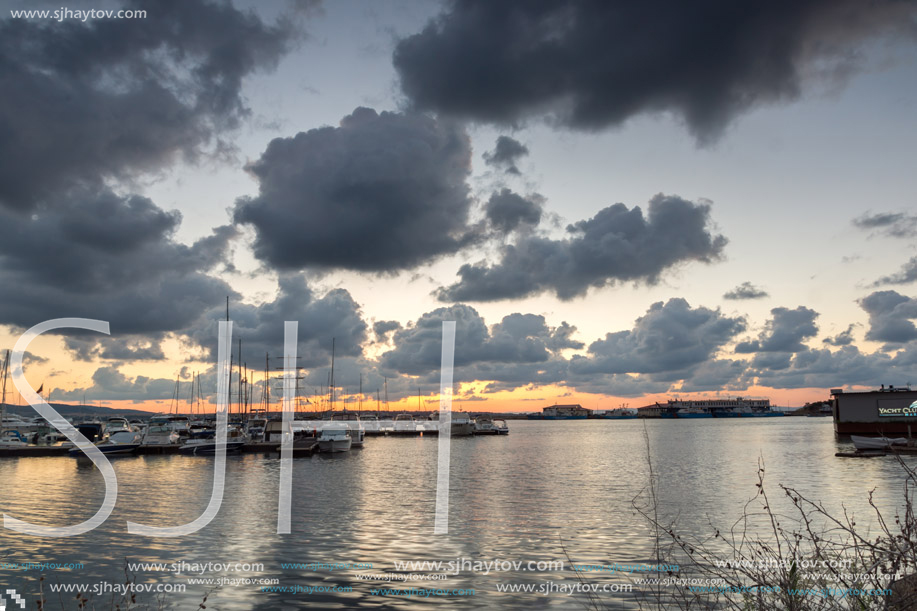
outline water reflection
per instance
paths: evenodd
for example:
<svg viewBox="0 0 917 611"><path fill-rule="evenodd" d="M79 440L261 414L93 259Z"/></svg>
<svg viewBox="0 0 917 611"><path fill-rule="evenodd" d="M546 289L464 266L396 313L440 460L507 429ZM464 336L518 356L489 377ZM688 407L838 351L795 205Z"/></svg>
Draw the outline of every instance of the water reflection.
<svg viewBox="0 0 917 611"><path fill-rule="evenodd" d="M511 422L510 436L453 439L449 536L433 537L437 440L433 438L370 438L363 449L337 455L295 459L291 535L276 536L279 459L248 454L227 459L226 491L219 517L197 534L179 539L157 539L127 535L126 520L167 527L192 521L206 508L212 487L213 461L203 457L145 456L112 461L119 480L119 500L112 517L96 531L68 539L41 539L4 531L0 535L4 562L83 562L84 570L48 572L51 583L123 582L126 562L263 564L263 569L205 572L138 571L138 583L179 583L188 586L186 594L166 596L175 609L193 607L211 590L209 607L223 609L293 609L309 604L327 608L380 607L417 608L431 604L417 597L368 595L379 584L355 579L354 573L389 573L397 561L533 561L560 560L599 564L652 562L653 532L631 506L650 481L643 421L582 422ZM722 525L738 518L743 501L754 495L759 458L765 463L768 482L789 484L835 511L843 505L867 519L867 493L875 487L877 504L889 510L901 499L899 467L890 459L859 461L834 458L839 446L826 419L785 419L645 422L661 512L677 519L683 532L709 533L709 520ZM24 520L57 525L80 522L95 512L104 494L102 478L92 464L63 457L0 460L1 511ZM493 571L485 576L462 569L445 581L382 584L407 588L473 588L476 595L459 601L466 608L523 607L581 608L575 597L497 593L497 583L570 582L570 571ZM351 587L352 592L267 593L256 584L214 586L187 583L187 578L279 579L282 586ZM37 571L0 570L0 583L34 592ZM372 564L372 570L281 568L281 563ZM597 574L589 579L620 584L621 577ZM607 596L617 606L633 599L629 595Z"/></svg>

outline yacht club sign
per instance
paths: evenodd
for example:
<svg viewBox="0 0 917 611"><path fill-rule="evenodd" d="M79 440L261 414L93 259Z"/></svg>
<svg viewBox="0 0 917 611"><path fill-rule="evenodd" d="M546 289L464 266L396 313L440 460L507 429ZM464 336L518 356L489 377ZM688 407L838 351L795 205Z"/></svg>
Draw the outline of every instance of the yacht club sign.
<svg viewBox="0 0 917 611"><path fill-rule="evenodd" d="M60 318L43 322L27 330L17 341L11 354L11 369L13 382L20 394L42 417L63 434L93 462L103 476L105 487L105 498L94 516L79 524L66 526L51 526L34 524L3 514L3 528L31 535L49 537L69 537L89 532L104 523L114 509L117 500L118 482L112 465L102 452L33 390L23 374L23 356L30 343L41 334L58 329L82 329L110 335L109 322L80 318ZM232 321L219 321L218 332L216 449L213 486L208 506L199 517L185 525L162 527L127 521L127 533L158 537L178 537L199 531L212 521L220 510L224 494L228 419L230 361L229 354L232 336ZM448 530L449 481L452 386L455 340L455 321L443 321L442 326L442 343L437 483L434 525L434 534L446 534ZM296 320L284 323L284 367L282 408L283 432L281 443L277 528L278 535L291 533L293 410L298 328Z"/></svg>

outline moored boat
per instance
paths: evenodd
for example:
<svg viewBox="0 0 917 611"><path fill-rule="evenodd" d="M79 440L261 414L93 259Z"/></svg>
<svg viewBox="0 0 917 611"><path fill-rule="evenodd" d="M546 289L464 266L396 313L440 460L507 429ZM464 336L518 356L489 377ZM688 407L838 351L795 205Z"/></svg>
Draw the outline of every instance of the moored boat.
<svg viewBox="0 0 917 611"><path fill-rule="evenodd" d="M349 451L352 445L351 431L345 427L330 425L323 428L318 438L319 451L329 453L339 453Z"/></svg>
<svg viewBox="0 0 917 611"><path fill-rule="evenodd" d="M886 449L892 446L903 446L907 445L907 438L869 437L855 435L851 435L851 440L857 450L867 450Z"/></svg>

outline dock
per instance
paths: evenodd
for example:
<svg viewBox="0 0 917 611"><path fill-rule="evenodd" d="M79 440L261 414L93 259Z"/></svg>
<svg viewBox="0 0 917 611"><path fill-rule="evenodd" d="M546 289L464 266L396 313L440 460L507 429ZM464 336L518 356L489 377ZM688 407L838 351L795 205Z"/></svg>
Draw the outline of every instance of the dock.
<svg viewBox="0 0 917 611"><path fill-rule="evenodd" d="M50 457L67 456L72 447L52 446L26 446L18 447L0 448L0 458L11 457ZM176 444L162 445L141 445L132 455L176 455L180 453L180 445ZM278 454L281 446L276 442L245 443L241 453L266 454ZM311 456L317 449L317 441L295 447L293 456Z"/></svg>

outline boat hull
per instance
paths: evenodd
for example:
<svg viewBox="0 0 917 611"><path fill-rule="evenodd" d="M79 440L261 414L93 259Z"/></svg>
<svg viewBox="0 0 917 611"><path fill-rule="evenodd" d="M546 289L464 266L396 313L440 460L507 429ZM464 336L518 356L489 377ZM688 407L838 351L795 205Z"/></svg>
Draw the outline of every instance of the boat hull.
<svg viewBox="0 0 917 611"><path fill-rule="evenodd" d="M215 455L217 452L217 444L215 443L207 443L188 445L182 446L179 450L180 454L191 455ZM245 442L226 442L226 453L237 453L242 451Z"/></svg>
<svg viewBox="0 0 917 611"><path fill-rule="evenodd" d="M319 451L326 453L340 453L349 451L352 446L352 440L348 438L346 439L331 439L319 440Z"/></svg>
<svg viewBox="0 0 917 611"><path fill-rule="evenodd" d="M851 435L851 440L857 450L868 450L887 449L893 446L904 446L908 443L906 438L868 437Z"/></svg>
<svg viewBox="0 0 917 611"><path fill-rule="evenodd" d="M139 442L136 444L123 444L101 445L96 446L105 456L113 455L132 455L140 446ZM83 451L78 448L73 448L67 454L72 458L82 458L86 457Z"/></svg>

